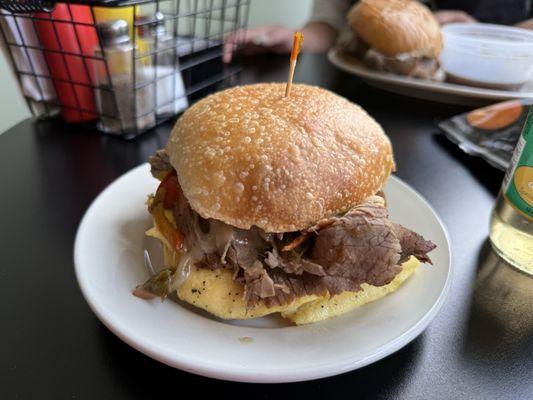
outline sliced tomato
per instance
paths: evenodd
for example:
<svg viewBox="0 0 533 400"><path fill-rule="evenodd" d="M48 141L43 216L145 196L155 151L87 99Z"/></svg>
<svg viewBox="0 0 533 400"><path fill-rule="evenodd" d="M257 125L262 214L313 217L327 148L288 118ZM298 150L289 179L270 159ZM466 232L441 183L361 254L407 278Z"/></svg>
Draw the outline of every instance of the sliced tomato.
<svg viewBox="0 0 533 400"><path fill-rule="evenodd" d="M179 197L179 190L178 185L179 185L176 173L172 172L164 177L159 186L156 192L155 199L155 203L162 203L165 209L172 209Z"/></svg>
<svg viewBox="0 0 533 400"><path fill-rule="evenodd" d="M179 196L178 181L176 174L174 173L165 178L165 196L163 202L164 208L169 209L173 208L175 203L177 202Z"/></svg>
<svg viewBox="0 0 533 400"><path fill-rule="evenodd" d="M176 251L180 251L182 249L184 240L184 235L178 230L174 226L167 218L165 214L165 209L163 203L158 203L152 210L152 215L154 219L156 225L158 229L162 234L171 246L173 246Z"/></svg>

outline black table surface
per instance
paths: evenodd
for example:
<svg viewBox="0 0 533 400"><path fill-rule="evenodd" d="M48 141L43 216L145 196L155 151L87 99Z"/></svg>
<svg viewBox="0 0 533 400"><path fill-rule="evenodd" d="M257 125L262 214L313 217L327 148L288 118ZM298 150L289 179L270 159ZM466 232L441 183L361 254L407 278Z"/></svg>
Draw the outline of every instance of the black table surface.
<svg viewBox="0 0 533 400"><path fill-rule="evenodd" d="M420 192L438 212L450 233L455 271L449 297L437 317L419 337L398 352L370 366L338 376L314 381L279 385L258 385L227 382L196 376L165 366L134 350L117 338L97 319L83 299L74 275L72 249L77 226L84 212L98 193L121 174L146 161L148 156L165 144L172 124L167 123L131 141L127 141L86 131L54 121L25 120L0 136L0 263L0 399L64 398L103 399L155 398L167 394L174 396L196 396L208 393L245 397L277 398L281 396L374 399L466 399L533 398L533 280L500 262L487 244L489 217L503 174L481 160L467 155L444 137L435 122L461 112L463 108L416 100L375 90L328 64L324 55L301 56L294 81L324 86L360 104L383 126L393 142L398 169L396 175ZM243 61L242 82L284 81L287 73L287 59L266 56Z"/></svg>

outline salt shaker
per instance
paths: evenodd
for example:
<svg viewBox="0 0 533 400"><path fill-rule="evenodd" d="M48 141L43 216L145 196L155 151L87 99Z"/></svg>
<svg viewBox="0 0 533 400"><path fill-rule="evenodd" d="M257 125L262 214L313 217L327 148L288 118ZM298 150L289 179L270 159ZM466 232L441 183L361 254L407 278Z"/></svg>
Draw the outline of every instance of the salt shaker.
<svg viewBox="0 0 533 400"><path fill-rule="evenodd" d="M178 57L176 53L176 40L166 29L164 18L164 14L160 12L156 12L152 17L144 16L137 19L138 31L140 41L144 50L143 54L147 54L151 58L153 66L153 79L157 82L155 91L156 103L156 113L158 117L166 117L174 115L187 108L188 104L182 77L180 71Z"/></svg>
<svg viewBox="0 0 533 400"><path fill-rule="evenodd" d="M95 56L102 59L94 60L97 85L95 92L97 109L100 116L97 126L102 132L117 134L135 134L155 126L154 97L154 83L149 78L149 67L144 59L142 63L134 59L136 47L131 42L128 22L120 19L98 22L97 27L100 34L100 46L95 47Z"/></svg>

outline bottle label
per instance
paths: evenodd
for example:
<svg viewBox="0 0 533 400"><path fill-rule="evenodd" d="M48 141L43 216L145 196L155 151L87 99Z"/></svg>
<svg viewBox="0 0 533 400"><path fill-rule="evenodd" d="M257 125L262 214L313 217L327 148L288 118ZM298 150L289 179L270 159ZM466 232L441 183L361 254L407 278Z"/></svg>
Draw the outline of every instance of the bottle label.
<svg viewBox="0 0 533 400"><path fill-rule="evenodd" d="M520 136L512 157L510 165L505 175L502 188L505 198L513 208L528 219L533 220L533 105L529 111L524 128Z"/></svg>

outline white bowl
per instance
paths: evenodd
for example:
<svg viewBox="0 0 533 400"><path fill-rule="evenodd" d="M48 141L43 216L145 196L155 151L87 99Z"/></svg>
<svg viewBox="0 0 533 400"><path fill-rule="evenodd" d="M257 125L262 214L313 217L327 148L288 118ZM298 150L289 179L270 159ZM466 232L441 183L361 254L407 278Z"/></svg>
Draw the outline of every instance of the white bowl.
<svg viewBox="0 0 533 400"><path fill-rule="evenodd" d="M441 63L448 76L448 80L468 85L501 89L517 89L533 77L533 31L517 28L487 24L450 24L443 27L444 47L441 56Z"/></svg>

